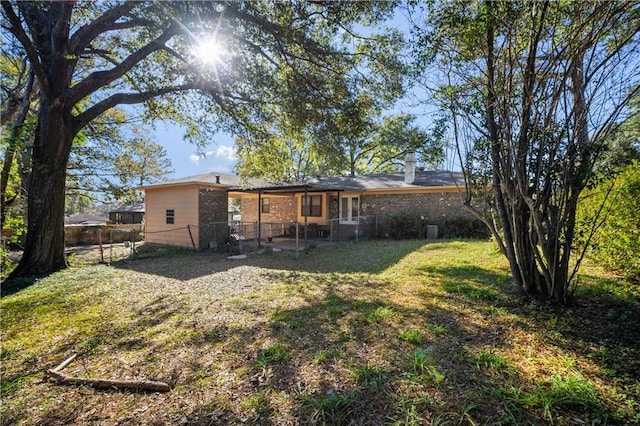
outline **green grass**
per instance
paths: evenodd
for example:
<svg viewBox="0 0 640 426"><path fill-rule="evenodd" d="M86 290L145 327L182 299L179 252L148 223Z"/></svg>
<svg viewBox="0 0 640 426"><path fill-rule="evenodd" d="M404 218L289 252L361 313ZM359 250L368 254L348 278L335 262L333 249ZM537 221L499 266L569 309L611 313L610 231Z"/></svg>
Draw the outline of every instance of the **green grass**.
<svg viewBox="0 0 640 426"><path fill-rule="evenodd" d="M338 426L348 424L351 419L355 416L355 409L356 395L353 391L345 394L340 394L333 391L326 392L328 393L316 392L302 398L302 404L308 415L308 420L310 424L334 425Z"/></svg>
<svg viewBox="0 0 640 426"><path fill-rule="evenodd" d="M424 340L423 334L419 331L414 329L408 328L404 328L400 334L400 338L414 345L420 345Z"/></svg>
<svg viewBox="0 0 640 426"><path fill-rule="evenodd" d="M263 368L271 364L275 363L280 362L288 358L288 351L287 347L281 344L275 344L275 345L262 349L258 352L257 359L256 363L258 367Z"/></svg>
<svg viewBox="0 0 640 426"><path fill-rule="evenodd" d="M640 376L637 361L640 357L640 293L634 285L588 265L581 276L575 305L565 308L520 299L511 285L506 262L490 242L371 241L318 249L297 259L286 252L250 256L244 261L229 261L221 256L177 250L150 250L136 260L110 266L88 264L75 266L42 279L0 301L1 416L5 424L125 424L133 421L149 424L541 424L640 424ZM43 371L56 366L74 352L79 356L63 372L78 377L167 381L173 387L169 394L141 394L64 386L43 380ZM222 293L218 286L231 276L232 287Z"/></svg>
<svg viewBox="0 0 640 426"><path fill-rule="evenodd" d="M498 355L491 351L482 350L477 353L474 360L478 369L487 368L500 372L501 371L506 371L509 366L509 362L505 357Z"/></svg>
<svg viewBox="0 0 640 426"><path fill-rule="evenodd" d="M355 366L349 369L350 372L355 379L357 384L363 386L370 386L376 388L383 384L386 381L387 377L382 367L369 364L367 364L360 366Z"/></svg>

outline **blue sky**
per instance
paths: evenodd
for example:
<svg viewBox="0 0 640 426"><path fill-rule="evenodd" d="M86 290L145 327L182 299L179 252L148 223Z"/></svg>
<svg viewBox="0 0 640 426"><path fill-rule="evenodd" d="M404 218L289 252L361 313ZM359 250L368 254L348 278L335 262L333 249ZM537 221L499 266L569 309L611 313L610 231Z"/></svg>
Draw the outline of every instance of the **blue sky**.
<svg viewBox="0 0 640 426"><path fill-rule="evenodd" d="M175 172L168 176L169 179L178 178L210 172L217 172L231 174L235 174L234 169L236 163L235 146L233 138L226 134L220 133L205 147L201 150L202 154L198 154L196 146L184 140L184 130L180 126L169 123L158 123L155 130L151 130L150 138L165 148L168 157L171 161Z"/></svg>

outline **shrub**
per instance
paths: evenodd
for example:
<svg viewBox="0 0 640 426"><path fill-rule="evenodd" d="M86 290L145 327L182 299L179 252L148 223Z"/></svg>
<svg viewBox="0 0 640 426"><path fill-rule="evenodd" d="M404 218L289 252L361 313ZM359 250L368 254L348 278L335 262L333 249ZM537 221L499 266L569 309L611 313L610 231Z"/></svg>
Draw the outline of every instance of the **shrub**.
<svg viewBox="0 0 640 426"><path fill-rule="evenodd" d="M585 245L594 226L597 228L591 240L589 257L602 266L621 273L628 279L640 282L640 222L640 162L635 161L621 171L618 175L603 181L593 189L586 191L580 202L577 214L577 236L579 243Z"/></svg>
<svg viewBox="0 0 640 426"><path fill-rule="evenodd" d="M451 239L463 238L474 239L487 239L490 235L486 225L481 221L475 218L471 218L466 216L455 216L457 217L447 219L444 224L444 238Z"/></svg>
<svg viewBox="0 0 640 426"><path fill-rule="evenodd" d="M405 212L398 212L400 213L391 214L387 217L388 233L391 238L396 240L407 239L412 239L424 237L426 230L425 226L426 222L418 215Z"/></svg>

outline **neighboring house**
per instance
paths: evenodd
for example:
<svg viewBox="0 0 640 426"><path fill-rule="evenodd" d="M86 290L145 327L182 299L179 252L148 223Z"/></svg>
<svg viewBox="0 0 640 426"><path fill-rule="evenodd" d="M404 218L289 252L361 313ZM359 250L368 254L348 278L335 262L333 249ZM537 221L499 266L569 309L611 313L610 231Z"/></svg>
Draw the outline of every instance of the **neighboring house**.
<svg viewBox="0 0 640 426"><path fill-rule="evenodd" d="M426 224L438 226L441 230L447 218L469 214L461 203L460 191L464 191L464 179L462 173L442 171L416 171L413 156L407 158L405 173L319 178L297 183L273 184L258 182L242 185L238 177L213 173L179 179L143 187L146 193L146 241L191 247L199 249L218 246L229 240L228 213L228 198L239 198L243 224L256 224L260 238L295 234L296 224L303 225L310 236L337 239L349 239L374 221L402 213L421 216Z"/></svg>
<svg viewBox="0 0 640 426"><path fill-rule="evenodd" d="M109 219L112 223L117 224L140 224L144 221L145 207L144 203L140 203L132 205L121 206L113 210L109 211Z"/></svg>
<svg viewBox="0 0 640 426"><path fill-rule="evenodd" d="M65 226L81 225L88 226L101 226L107 224L107 219L96 215L81 213L65 217Z"/></svg>

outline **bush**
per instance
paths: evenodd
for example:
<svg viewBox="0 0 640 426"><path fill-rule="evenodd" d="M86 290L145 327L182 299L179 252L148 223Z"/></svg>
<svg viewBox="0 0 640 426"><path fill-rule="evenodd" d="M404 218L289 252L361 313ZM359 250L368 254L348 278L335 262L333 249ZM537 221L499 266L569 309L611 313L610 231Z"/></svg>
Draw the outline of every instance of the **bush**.
<svg viewBox="0 0 640 426"><path fill-rule="evenodd" d="M446 220L444 224L444 238L451 239L463 238L474 239L487 239L490 235L489 231L484 223L478 219L465 216L459 216Z"/></svg>
<svg viewBox="0 0 640 426"><path fill-rule="evenodd" d="M397 240L423 238L426 236L426 220L422 219L419 215L403 212L392 214L387 217L387 225L389 237Z"/></svg>
<svg viewBox="0 0 640 426"><path fill-rule="evenodd" d="M602 182L593 189L586 191L580 202L577 214L576 232L578 243L584 246L587 242L593 228L597 228L591 240L591 245L588 256L597 263L609 269L620 273L632 280L640 282L640 219L640 162L636 161L624 169L616 176ZM602 214L597 215L604 203Z"/></svg>

